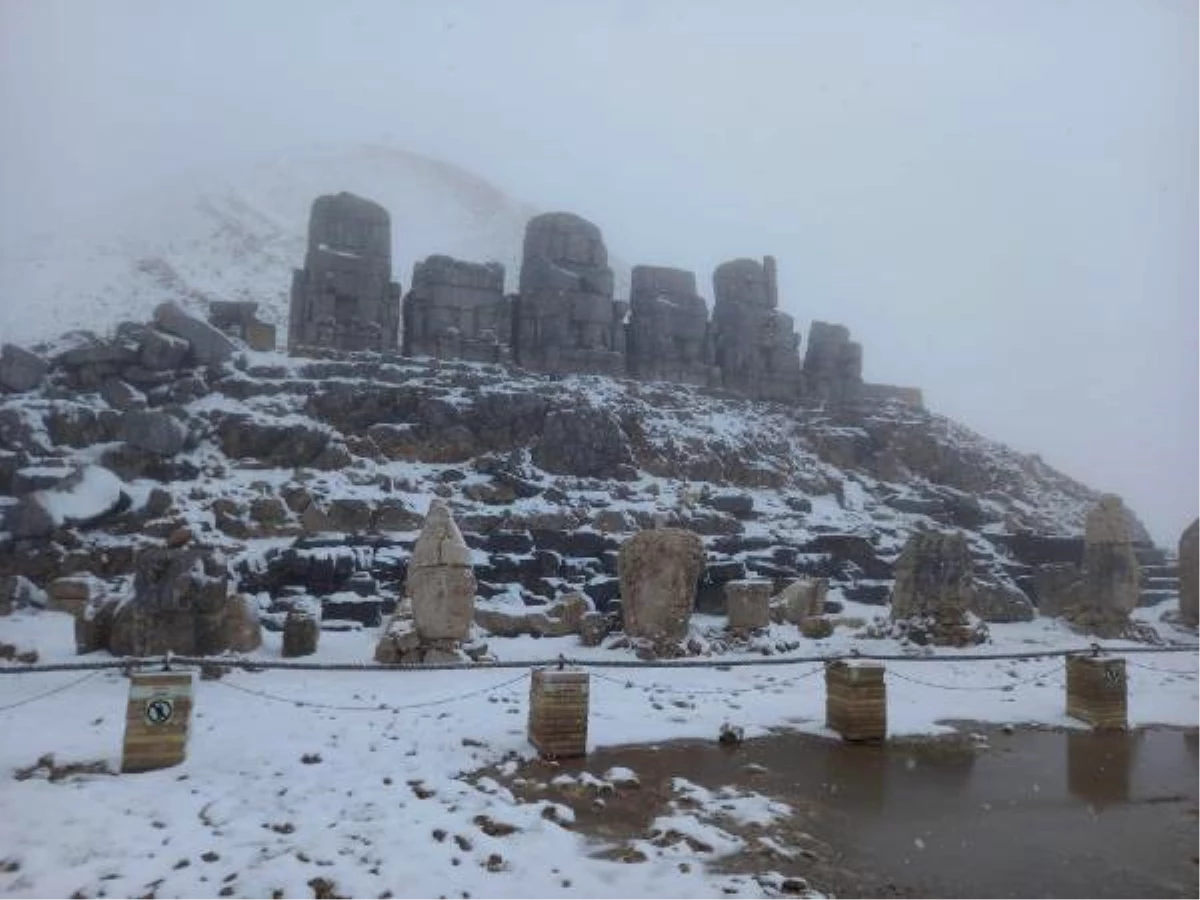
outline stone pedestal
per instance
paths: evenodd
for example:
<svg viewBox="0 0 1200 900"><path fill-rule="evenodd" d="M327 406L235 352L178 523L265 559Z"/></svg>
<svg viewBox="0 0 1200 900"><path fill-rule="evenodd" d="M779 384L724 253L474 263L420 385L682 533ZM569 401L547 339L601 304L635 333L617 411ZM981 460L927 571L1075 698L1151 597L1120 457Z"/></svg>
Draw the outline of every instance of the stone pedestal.
<svg viewBox="0 0 1200 900"><path fill-rule="evenodd" d="M1127 725L1127 685L1125 660L1121 658L1098 656L1074 656L1068 658L1066 667L1067 715L1085 722L1097 729L1125 729Z"/></svg>
<svg viewBox="0 0 1200 900"><path fill-rule="evenodd" d="M192 706L192 672L158 672L154 673L136 673L132 675L127 710L122 762L122 773L135 773L174 766L184 761Z"/></svg>
<svg viewBox="0 0 1200 900"><path fill-rule="evenodd" d="M881 663L851 663L836 661L826 664L825 674L826 686L826 726L839 733L845 741L882 740L886 738L887 724L885 670Z"/></svg>
<svg viewBox="0 0 1200 900"><path fill-rule="evenodd" d="M586 672L569 670L542 669L531 672L530 703L528 726L528 738L543 758L553 759L586 756L589 701L589 677Z"/></svg>
<svg viewBox="0 0 1200 900"><path fill-rule="evenodd" d="M772 583L764 580L736 580L726 583L725 588L726 604L729 630L743 632L767 628L770 620L770 598Z"/></svg>

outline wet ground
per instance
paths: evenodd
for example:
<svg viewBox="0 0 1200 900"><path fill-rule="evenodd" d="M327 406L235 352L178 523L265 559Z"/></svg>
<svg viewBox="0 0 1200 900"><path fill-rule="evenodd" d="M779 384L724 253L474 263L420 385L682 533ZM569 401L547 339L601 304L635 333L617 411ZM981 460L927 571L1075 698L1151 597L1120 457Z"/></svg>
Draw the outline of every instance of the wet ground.
<svg viewBox="0 0 1200 900"><path fill-rule="evenodd" d="M652 847L669 847L684 866L689 854L720 871L751 873L774 872L803 879L814 889L842 896L1031 897L1197 897L1198 732L1164 729L1111 733L983 729L964 724L954 736L861 745L793 733L779 733L730 748L712 741L604 749L578 761L530 763L504 777L490 773L524 800L561 802L575 810L574 829L597 840L597 854L637 864ZM739 823L722 813L721 802L699 802L671 782L677 775L711 790L728 787L786 803L791 811L766 824ZM658 817L681 812L709 821L745 842L737 852L724 856L700 839L652 827ZM632 769L639 785L585 786L556 776L588 772L600 778L613 767Z"/></svg>

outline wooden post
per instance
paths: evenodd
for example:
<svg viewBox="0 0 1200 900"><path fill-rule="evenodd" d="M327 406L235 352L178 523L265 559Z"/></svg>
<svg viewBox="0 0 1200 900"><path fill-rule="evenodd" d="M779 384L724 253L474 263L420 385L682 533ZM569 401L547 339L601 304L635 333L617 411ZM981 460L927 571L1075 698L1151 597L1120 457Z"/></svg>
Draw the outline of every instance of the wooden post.
<svg viewBox="0 0 1200 900"><path fill-rule="evenodd" d="M177 765L185 759L191 709L193 677L191 672L168 671L164 672L139 672L132 675L126 718L122 766L123 773L141 772Z"/></svg>
<svg viewBox="0 0 1200 900"><path fill-rule="evenodd" d="M1123 730L1127 728L1127 685L1125 660L1116 656L1068 656L1066 681L1067 697L1066 711L1068 716L1084 721L1098 729L1118 729Z"/></svg>
<svg viewBox="0 0 1200 900"><path fill-rule="evenodd" d="M589 691L589 675L583 671L559 669L540 669L533 671L531 677L528 737L543 758L553 759L585 756L587 744Z"/></svg>
<svg viewBox="0 0 1200 900"><path fill-rule="evenodd" d="M886 685L884 679L885 670L883 665L878 663L833 661L826 663L826 726L839 733L845 741L884 740L887 732Z"/></svg>

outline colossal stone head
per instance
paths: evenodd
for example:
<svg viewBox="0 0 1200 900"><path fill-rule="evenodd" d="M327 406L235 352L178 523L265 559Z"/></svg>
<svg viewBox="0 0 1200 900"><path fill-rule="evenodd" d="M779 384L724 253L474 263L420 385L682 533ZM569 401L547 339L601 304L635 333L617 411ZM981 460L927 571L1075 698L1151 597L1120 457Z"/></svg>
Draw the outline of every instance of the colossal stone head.
<svg viewBox="0 0 1200 900"><path fill-rule="evenodd" d="M310 253L324 251L339 254L348 254L386 264L390 274L391 248L390 219L386 210L379 204L347 192L341 192L334 195L319 196L313 203L309 222L308 249Z"/></svg>

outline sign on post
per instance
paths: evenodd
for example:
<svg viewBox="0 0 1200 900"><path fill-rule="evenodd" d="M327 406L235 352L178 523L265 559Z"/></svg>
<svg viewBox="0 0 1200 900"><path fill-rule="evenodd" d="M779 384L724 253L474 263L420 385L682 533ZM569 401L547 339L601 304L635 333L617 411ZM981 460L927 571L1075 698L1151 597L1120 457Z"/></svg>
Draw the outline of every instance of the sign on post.
<svg viewBox="0 0 1200 900"><path fill-rule="evenodd" d="M129 773L147 771L177 765L185 759L190 715L193 703L192 695L193 675L189 672L154 672L132 674L127 710L122 765L122 772Z"/></svg>

